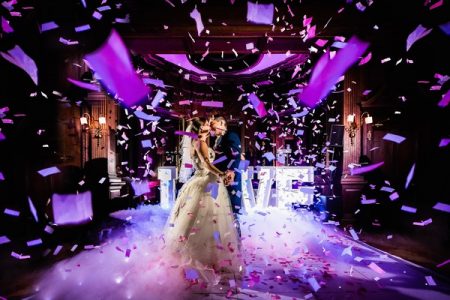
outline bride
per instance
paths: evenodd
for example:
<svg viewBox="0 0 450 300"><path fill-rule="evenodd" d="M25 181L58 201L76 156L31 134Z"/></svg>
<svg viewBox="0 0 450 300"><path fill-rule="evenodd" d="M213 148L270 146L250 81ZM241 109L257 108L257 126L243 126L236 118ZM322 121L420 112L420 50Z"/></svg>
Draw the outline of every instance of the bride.
<svg viewBox="0 0 450 300"><path fill-rule="evenodd" d="M181 264L185 270L193 270L207 283L217 284L220 278L228 275L232 278L239 277L243 270L243 265L240 252L240 242L237 231L234 225L234 219L230 201L225 184L228 184L228 174L217 169L213 164L214 152L209 146L207 142L210 130L209 121L203 118L193 118L187 130L189 135L184 136L183 144L188 144L184 151L188 151L195 171L194 175L182 186L168 221L165 231L166 246L173 255L181 260Z"/></svg>

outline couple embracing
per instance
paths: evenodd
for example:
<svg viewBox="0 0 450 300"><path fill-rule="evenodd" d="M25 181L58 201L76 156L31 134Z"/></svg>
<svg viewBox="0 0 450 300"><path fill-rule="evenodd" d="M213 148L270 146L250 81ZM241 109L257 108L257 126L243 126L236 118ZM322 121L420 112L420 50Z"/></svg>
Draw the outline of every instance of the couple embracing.
<svg viewBox="0 0 450 300"><path fill-rule="evenodd" d="M192 177L187 180L179 191L177 199L169 218L165 233L166 245L170 252L181 260L183 266L197 270L203 280L209 283L217 284L220 277L240 277L244 267L240 249L240 231L237 217L241 204L241 177L238 169L241 159L241 146L239 137L236 133L227 131L227 122L222 116L213 119L199 118L192 119L187 129L190 133L183 138L183 157L190 160L195 171ZM209 144L210 136L215 137L215 142L213 147Z"/></svg>

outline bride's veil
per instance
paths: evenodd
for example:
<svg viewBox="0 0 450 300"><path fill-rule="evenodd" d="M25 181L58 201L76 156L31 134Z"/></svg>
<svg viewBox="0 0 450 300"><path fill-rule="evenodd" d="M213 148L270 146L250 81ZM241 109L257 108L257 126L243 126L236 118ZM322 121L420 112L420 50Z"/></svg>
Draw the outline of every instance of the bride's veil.
<svg viewBox="0 0 450 300"><path fill-rule="evenodd" d="M191 176L193 171L192 148L192 139L190 136L184 135L183 134L182 138L180 150L179 149L181 156L181 161L178 178L179 182L184 183L186 183ZM192 127L190 124L186 129L187 132L191 132Z"/></svg>

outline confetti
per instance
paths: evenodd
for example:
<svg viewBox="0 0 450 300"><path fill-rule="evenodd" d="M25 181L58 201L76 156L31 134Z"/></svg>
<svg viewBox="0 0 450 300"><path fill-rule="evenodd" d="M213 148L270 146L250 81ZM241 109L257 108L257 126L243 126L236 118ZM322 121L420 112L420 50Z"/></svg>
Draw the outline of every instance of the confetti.
<svg viewBox="0 0 450 300"><path fill-rule="evenodd" d="M9 50L5 53L6 52L0 52L1 56L6 60L20 68L26 72L37 86L38 84L38 72L37 67L35 63L20 47L16 45L13 49Z"/></svg>
<svg viewBox="0 0 450 300"><path fill-rule="evenodd" d="M444 212L450 213L450 205L448 204L443 203L439 202L437 202L433 207L433 209L438 210Z"/></svg>
<svg viewBox="0 0 450 300"><path fill-rule="evenodd" d="M196 23L196 26L198 35L199 37L204 29L204 26L202 21L200 13L197 9L196 6L193 11L190 13L190 17L194 19Z"/></svg>
<svg viewBox="0 0 450 300"><path fill-rule="evenodd" d="M150 91L149 89L137 75L131 63L128 52L118 33L114 30L112 30L106 42L98 49L96 51L85 56L86 61L88 62L90 66L100 77L107 88L109 90L114 93L124 101L126 105L131 106L146 98Z"/></svg>
<svg viewBox="0 0 450 300"><path fill-rule="evenodd" d="M274 9L274 5L272 4L263 4L253 3L249 1L247 3L247 21L250 22L258 24L262 24L271 25L273 22Z"/></svg>
<svg viewBox="0 0 450 300"><path fill-rule="evenodd" d="M389 133L388 133L382 138L385 140L391 141L396 143L399 144L403 142L406 138L401 136Z"/></svg>
<svg viewBox="0 0 450 300"><path fill-rule="evenodd" d="M415 42L429 34L432 30L433 29L427 29L422 26L423 25L418 25L416 29L408 35L406 46L406 51L408 51Z"/></svg>
<svg viewBox="0 0 450 300"><path fill-rule="evenodd" d="M308 85L299 96L300 101L309 107L314 107L323 98L329 93L333 86L349 67L353 65L366 50L368 48L369 44L360 40L356 37L352 37L344 48L338 51L334 58L330 60L328 53L324 54L315 65Z"/></svg>

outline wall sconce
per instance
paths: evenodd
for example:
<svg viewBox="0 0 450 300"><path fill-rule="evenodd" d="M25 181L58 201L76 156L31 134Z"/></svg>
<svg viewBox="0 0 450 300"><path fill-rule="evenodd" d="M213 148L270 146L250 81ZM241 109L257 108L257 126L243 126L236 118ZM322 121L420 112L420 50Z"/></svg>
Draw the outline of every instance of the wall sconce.
<svg viewBox="0 0 450 300"><path fill-rule="evenodd" d="M351 144L352 145L354 145L354 138L356 137L356 133L359 128L357 123L355 114L348 114L347 119L348 127L345 127L346 132L348 132L350 138ZM368 112L363 112L360 117L360 124L362 124L362 120L365 115L367 114L367 115L364 119L364 124L371 124L373 123L373 119ZM372 139L371 138L371 132L369 129L367 136L368 140Z"/></svg>
<svg viewBox="0 0 450 300"><path fill-rule="evenodd" d="M92 131L94 138L98 139L97 142L97 146L99 146L99 139L103 137L102 134L104 127L106 123L106 118L103 116L99 116L99 119L97 120L92 119L90 115L87 113L83 113L82 117L80 117L80 122L83 131L87 131L91 132ZM92 123L96 123L97 125L96 126Z"/></svg>

